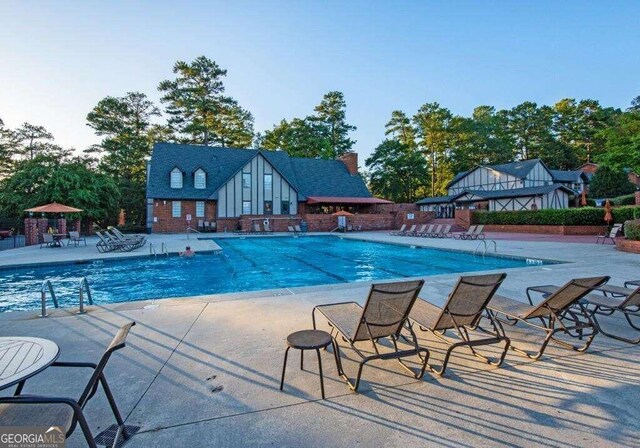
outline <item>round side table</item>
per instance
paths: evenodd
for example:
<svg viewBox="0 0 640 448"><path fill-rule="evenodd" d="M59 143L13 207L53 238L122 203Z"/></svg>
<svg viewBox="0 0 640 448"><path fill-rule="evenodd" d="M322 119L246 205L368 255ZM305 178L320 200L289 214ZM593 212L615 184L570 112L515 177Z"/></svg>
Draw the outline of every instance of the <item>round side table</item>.
<svg viewBox="0 0 640 448"><path fill-rule="evenodd" d="M280 388L280 390L283 390L288 353L291 348L301 350L300 369L304 370L303 366L304 350L315 350L318 359L320 382L322 398L325 399L325 394L324 390L322 364L320 350L327 347L331 344L333 349L334 355L336 362L336 367L340 374L340 363L338 358L339 354L338 349L334 340L330 334L324 331L318 330L303 330L292 333L288 336L286 341L287 347L285 353Z"/></svg>

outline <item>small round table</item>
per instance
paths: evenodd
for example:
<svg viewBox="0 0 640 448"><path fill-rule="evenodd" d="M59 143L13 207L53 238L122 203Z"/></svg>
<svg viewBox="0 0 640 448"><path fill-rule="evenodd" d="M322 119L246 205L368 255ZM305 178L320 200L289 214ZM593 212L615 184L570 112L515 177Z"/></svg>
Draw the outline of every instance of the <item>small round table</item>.
<svg viewBox="0 0 640 448"><path fill-rule="evenodd" d="M280 388L283 391L288 352L292 348L297 349L301 351L300 369L304 371L303 364L304 350L315 350L317 354L319 369L320 382L322 398L325 399L325 394L324 390L322 366L320 350L331 344L333 349L337 369L340 374L338 355L338 350L335 341L329 333L319 330L303 330L292 333L288 336L286 341L287 347L285 353Z"/></svg>
<svg viewBox="0 0 640 448"><path fill-rule="evenodd" d="M58 358L60 350L56 343L47 339L27 337L0 337L0 390L10 387L14 385L19 384L15 394L20 394L25 381L48 367Z"/></svg>

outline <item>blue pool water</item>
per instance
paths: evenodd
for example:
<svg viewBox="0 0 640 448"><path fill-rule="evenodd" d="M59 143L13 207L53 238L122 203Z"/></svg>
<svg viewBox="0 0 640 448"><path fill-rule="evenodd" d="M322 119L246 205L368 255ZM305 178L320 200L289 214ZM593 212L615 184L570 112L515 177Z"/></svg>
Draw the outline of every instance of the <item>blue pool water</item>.
<svg viewBox="0 0 640 448"><path fill-rule="evenodd" d="M477 256L467 253L351 240L334 237L303 236L299 238L285 237L220 239L215 241L223 248L223 254L198 254L191 258L165 257L57 265L0 270L0 311L35 309L40 306L40 288L44 279L50 278L61 307L70 306L77 307L79 282L82 277L88 278L94 301L99 304L159 298L178 297L279 288L378 280L484 270L513 268L527 266L528 260Z"/></svg>

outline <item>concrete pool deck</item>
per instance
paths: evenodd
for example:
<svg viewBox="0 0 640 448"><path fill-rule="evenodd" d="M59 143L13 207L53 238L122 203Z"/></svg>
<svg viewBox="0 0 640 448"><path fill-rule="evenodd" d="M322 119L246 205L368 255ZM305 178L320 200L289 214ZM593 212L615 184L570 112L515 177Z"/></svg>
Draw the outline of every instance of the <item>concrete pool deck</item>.
<svg viewBox="0 0 640 448"><path fill-rule="evenodd" d="M89 313L79 317L70 310L57 310L48 319L38 319L33 311L0 314L0 336L36 336L55 340L61 346L61 360L97 360L120 324L136 320L126 348L115 354L105 373L128 424L142 426L126 447L168 446L424 446L639 446L640 423L637 414L640 397L640 348L598 335L587 354L572 352L552 344L541 361L533 362L511 351L501 369L479 363L463 349L456 355L443 379L427 373L423 380L412 379L393 362L378 362L365 369L361 393L353 394L336 374L331 353L322 353L327 400L320 400L316 361L308 354L304 372L297 367L298 353L292 351L284 392L278 391L285 338L290 332L311 327L311 311L314 305L349 300L363 302L369 285L362 283L346 284L92 306ZM496 243L499 255L561 260L567 263L511 269L500 293L524 300L524 288L535 284L562 283L573 277L610 274L612 285L640 277L640 256L618 252L612 247L592 244L503 240ZM85 372L57 371L51 368L28 381L24 393L77 397L87 378ZM359 233L344 237L473 251L478 242L398 237L382 233ZM458 274L427 277L421 297L441 305L457 278ZM100 391L85 409L95 435L113 422L104 395ZM436 365L443 357L443 343L420 332L421 343L430 349ZM510 333L516 344L528 346L539 335L526 328ZM355 370L354 353L343 349L344 369L353 376ZM620 319L607 318L604 322L623 333L631 334ZM67 446L84 446L81 432L76 429Z"/></svg>

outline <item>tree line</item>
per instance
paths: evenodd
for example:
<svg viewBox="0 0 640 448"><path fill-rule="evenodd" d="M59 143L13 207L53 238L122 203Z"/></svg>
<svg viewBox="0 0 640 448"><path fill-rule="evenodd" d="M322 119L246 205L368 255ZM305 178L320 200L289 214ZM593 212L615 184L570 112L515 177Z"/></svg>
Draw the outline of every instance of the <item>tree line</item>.
<svg viewBox="0 0 640 448"><path fill-rule="evenodd" d="M83 214L99 221L112 222L123 209L130 225L143 227L145 220L146 162L156 141L229 147L255 147L267 150L284 150L292 156L333 159L351 150L356 142L350 135L357 128L346 121L346 100L340 91L327 92L308 116L285 119L264 132L255 132L253 115L225 92L224 79L228 73L211 59L201 56L190 62L176 61L172 78L159 82L160 105L156 105L144 92L129 92L122 96L108 96L100 100L86 116L87 124L101 139L100 143L84 149L79 156L73 149L60 147L46 127L25 123L14 129L7 128L0 118L0 214L6 217L21 216L23 209L53 201L63 202L87 210ZM400 110L393 111L385 129L386 138L365 162L365 176L373 194L399 202L412 202L422 197L446 193L446 185L456 172L467 170L481 164L502 163L538 157L543 159L550 168L573 169L588 161L598 162L617 172L628 167L640 173L640 97L636 97L626 111L601 105L595 100L562 99L551 107L527 101L506 111L485 105L475 108L470 117L458 116L436 102L426 103L411 116Z"/></svg>
<svg viewBox="0 0 640 448"><path fill-rule="evenodd" d="M625 111L615 108L601 106L597 100L562 99L552 106L542 105L527 101L507 110L501 110L485 105L476 107L470 117L454 115L450 110L435 102L424 104L411 116L400 110L393 111L385 129L386 138L366 161L370 187L374 193L398 202L412 202L422 197L445 195L447 184L456 173L468 170L482 164L497 164L540 157L550 169L573 170L588 162L596 162L619 174L627 168L640 174L640 97L636 97Z"/></svg>

